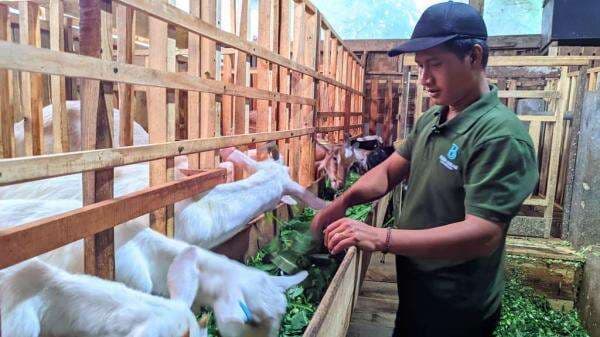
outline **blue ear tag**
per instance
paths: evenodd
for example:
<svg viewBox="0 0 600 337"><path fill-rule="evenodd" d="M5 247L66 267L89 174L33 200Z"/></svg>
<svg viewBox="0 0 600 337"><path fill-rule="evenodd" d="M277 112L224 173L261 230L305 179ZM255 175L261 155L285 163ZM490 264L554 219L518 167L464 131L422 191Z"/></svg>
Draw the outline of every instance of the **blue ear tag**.
<svg viewBox="0 0 600 337"><path fill-rule="evenodd" d="M252 313L246 304L241 301L238 301L239 304L246 317L245 323L249 323L253 321L253 318Z"/></svg>

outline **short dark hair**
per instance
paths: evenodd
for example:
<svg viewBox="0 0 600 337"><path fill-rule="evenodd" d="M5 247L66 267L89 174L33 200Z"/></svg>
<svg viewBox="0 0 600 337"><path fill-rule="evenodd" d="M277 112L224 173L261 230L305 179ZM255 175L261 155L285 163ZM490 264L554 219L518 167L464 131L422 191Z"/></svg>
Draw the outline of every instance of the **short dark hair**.
<svg viewBox="0 0 600 337"><path fill-rule="evenodd" d="M489 48L486 41L481 39L475 38L457 38L449 41L443 44L443 48L455 54L458 58L462 59L471 53L475 45L480 45L482 49L482 65L485 70L488 62L489 54Z"/></svg>

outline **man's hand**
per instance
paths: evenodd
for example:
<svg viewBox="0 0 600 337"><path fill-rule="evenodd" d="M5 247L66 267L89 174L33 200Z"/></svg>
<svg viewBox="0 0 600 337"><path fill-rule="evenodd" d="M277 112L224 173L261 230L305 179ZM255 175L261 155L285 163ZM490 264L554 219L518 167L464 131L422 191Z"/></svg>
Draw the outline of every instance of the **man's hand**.
<svg viewBox="0 0 600 337"><path fill-rule="evenodd" d="M338 254L352 246L356 246L366 251L382 250L386 239L386 229L373 227L361 222L347 218L342 218L332 223L325 229L324 233L325 237L324 241L328 249L332 255Z"/></svg>
<svg viewBox="0 0 600 337"><path fill-rule="evenodd" d="M311 225L311 229L313 233L314 238L318 240L322 237L323 229L335 221L345 216L346 208L345 204L340 200L336 200L323 209L318 212L313 219Z"/></svg>

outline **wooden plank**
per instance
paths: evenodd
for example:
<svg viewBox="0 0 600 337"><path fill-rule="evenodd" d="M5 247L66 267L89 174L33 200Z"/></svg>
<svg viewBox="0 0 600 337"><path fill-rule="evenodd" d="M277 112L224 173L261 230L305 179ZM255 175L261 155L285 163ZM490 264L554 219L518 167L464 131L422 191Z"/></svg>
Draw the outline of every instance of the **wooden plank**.
<svg viewBox="0 0 600 337"><path fill-rule="evenodd" d="M119 2L130 6L138 10L148 13L149 15L179 26L187 30L200 34L206 38L247 53L296 71L340 87L346 90L354 90L338 82L334 81L323 76L309 67L283 57L244 39L239 39L236 35L223 31L216 27L193 17L175 7L166 5L159 2L148 0L116 0Z"/></svg>
<svg viewBox="0 0 600 337"><path fill-rule="evenodd" d="M68 116L66 105L66 87L64 77L54 75L50 77L51 83L52 119L53 151L56 153L69 151ZM50 43L50 49L57 51L64 51L64 6L62 1L58 0L50 0L49 5Z"/></svg>
<svg viewBox="0 0 600 337"><path fill-rule="evenodd" d="M108 148L112 147L112 141L106 103L104 96L104 87L100 81L90 80L81 80L81 124L82 150L90 150ZM86 273L110 280L114 278L114 233L111 227L84 235L84 269ZM81 54L97 58L101 58L103 34L108 27L102 25L102 11L110 11L111 1L101 2L89 0L81 0L79 4L81 9L80 28L80 41ZM98 171L86 172L82 175L83 205L89 205L113 198L113 169L103 169Z"/></svg>
<svg viewBox="0 0 600 337"><path fill-rule="evenodd" d="M369 134L374 136L377 132L377 121L379 113L378 108L378 102L376 98L378 97L379 86L377 81L371 83L371 88L370 92L371 94L370 101L370 105L369 128Z"/></svg>
<svg viewBox="0 0 600 337"><path fill-rule="evenodd" d="M320 36L320 27L321 17L320 13L310 14L306 12L305 21L306 26L305 33L304 64L316 70L318 65L318 59L321 50L319 46ZM300 138L300 169L298 182L305 187L310 186L315 179L315 167L314 160L315 142L314 135L306 135ZM315 111L314 106L302 105L301 120L301 127L314 127ZM304 76L303 81L304 92L303 96L306 97L316 98L316 88L314 79L308 76Z"/></svg>
<svg viewBox="0 0 600 337"><path fill-rule="evenodd" d="M393 108L393 85L391 81L388 81L386 88L384 112L384 118L382 136L385 145L390 145L392 140L391 139L391 135Z"/></svg>
<svg viewBox="0 0 600 337"><path fill-rule="evenodd" d="M131 64L133 61L133 51L134 47L133 32L133 26L134 14L132 9L122 5L116 5L116 19L117 41L117 62ZM120 146L128 146L133 145L133 122L134 118L133 109L133 89L131 85L126 83L119 83L118 87L119 103L120 126L119 135Z"/></svg>
<svg viewBox="0 0 600 337"><path fill-rule="evenodd" d="M469 5L470 5L476 9L480 14L482 17L484 14L484 6L485 0L469 0Z"/></svg>
<svg viewBox="0 0 600 337"><path fill-rule="evenodd" d="M546 67L579 66L587 65L590 60L600 59L600 57L580 56L490 56L488 63L488 67L502 67L533 66ZM414 55L406 55L404 64L407 66L418 66L414 60Z"/></svg>
<svg viewBox="0 0 600 337"><path fill-rule="evenodd" d="M163 143L167 141L167 93L165 88L147 87L148 116L148 122L149 144ZM167 71L168 43L168 23L150 16L148 23L150 44L149 48L148 67L154 69L161 71ZM163 158L150 162L150 186L164 184L167 180L167 163L166 159ZM167 234L167 210L164 208L152 212L150 215L150 227L162 234Z"/></svg>
<svg viewBox="0 0 600 337"><path fill-rule="evenodd" d="M234 130L236 135L244 134L247 132L246 127L246 118L248 115L246 108L246 98L242 97L236 97L234 103ZM247 60L247 55L245 52L239 51L236 56L235 77L235 83L239 86L246 86L248 81L247 74L248 67ZM249 0L241 0L241 9L239 31L239 38L244 41L247 41L248 37L248 28ZM242 179L244 170L241 166L236 166L235 173L235 181Z"/></svg>
<svg viewBox="0 0 600 337"><path fill-rule="evenodd" d="M188 104L187 127L187 131L188 139L200 139L200 93L195 91L188 91ZM200 37L197 33L188 32L188 50L189 54L188 59L188 74L196 78L201 78L200 65ZM200 18L200 0L192 0L190 3L190 14L196 18ZM188 155L188 166L191 168L199 168L199 154L195 153Z"/></svg>
<svg viewBox="0 0 600 337"><path fill-rule="evenodd" d="M354 287L357 276L356 272L358 251L355 247L351 247L344 258L330 284L319 306L304 333L303 337L315 337L319 336L338 337L344 337L349 326L353 300L355 291L358 291Z"/></svg>
<svg viewBox="0 0 600 337"><path fill-rule="evenodd" d="M112 167L132 164L162 158L219 149L227 147L247 145L253 143L297 137L315 132L315 128L300 129L267 133L228 136L204 139L188 140L159 144L151 144L139 146L66 153L14 159L5 159L0 162L0 186L21 182L46 178Z"/></svg>
<svg viewBox="0 0 600 337"><path fill-rule="evenodd" d="M221 99L222 101L222 121L221 134L227 136L234 134L233 123L233 97L229 95L223 95ZM223 55L223 62L222 81L226 83L234 83L234 73L235 53L224 53L222 47L221 51ZM235 34L236 32L236 0L226 0L223 4L226 9L222 15L228 17L229 25L227 28L229 32Z"/></svg>
<svg viewBox="0 0 600 337"><path fill-rule="evenodd" d="M305 53L305 31L306 27L305 22L305 15L306 11L304 2L293 2L294 10L293 43L292 57L294 61L300 63L304 63ZM296 139L290 139L289 158L290 175L294 181L299 181L300 161L300 142ZM292 71L291 93L297 95L303 95L306 91L302 73ZM290 115L290 128L301 128L301 119L302 107L292 103Z"/></svg>
<svg viewBox="0 0 600 337"><path fill-rule="evenodd" d="M272 49L271 36L271 23L273 14L272 11L273 9L271 0L258 0L258 45L268 50ZM256 127L256 132L268 132L272 130L271 122L269 101L263 100L257 100ZM260 89L269 90L269 81L271 77L270 72L270 65L268 61L261 59L257 59L257 79L256 86ZM264 144L257 144L257 160L265 160L268 156L267 150Z"/></svg>
<svg viewBox="0 0 600 337"><path fill-rule="evenodd" d="M569 88L568 67L563 67L558 89L560 93L560 98L559 98L556 106L558 110L555 112L557 119L554 125L553 130L550 160L548 178L546 197L548 200L548 204L544 212L544 217L550 219L553 217L554 205L558 179L560 158L560 150L564 129L564 117L567 111L569 102ZM549 225L545 233L545 237L549 237L551 229Z"/></svg>
<svg viewBox="0 0 600 337"><path fill-rule="evenodd" d="M200 108L200 138L210 138L216 136L216 98L214 94L205 92L201 93ZM201 37L201 55L200 66L201 76L204 78L215 80L216 74L216 43L209 38ZM216 0L201 0L201 20L212 27L216 26ZM200 168L211 168L215 167L215 153L211 151L200 154ZM186 17L190 16L182 12Z"/></svg>
<svg viewBox="0 0 600 337"><path fill-rule="evenodd" d="M25 155L40 155L43 151L43 144L42 97L42 75L37 73L21 72L21 107L24 118L24 125ZM23 1L18 4L20 13L19 18L19 27L20 43L40 47L41 42L38 13L40 8L37 4ZM25 55L17 53L15 56L22 58Z"/></svg>
<svg viewBox="0 0 600 337"><path fill-rule="evenodd" d="M279 20L279 41L278 46L280 55L286 58L291 58L290 33L290 21L291 17L290 10L290 0L278 0L280 5ZM278 126L278 131L290 129L290 115L291 107L287 104L280 102L278 108L278 117L279 121ZM290 73L288 69L284 67L279 67L279 92L286 94L290 94ZM278 142L279 149L285 163L289 163L289 148L286 140L282 140Z"/></svg>
<svg viewBox="0 0 600 337"><path fill-rule="evenodd" d="M0 269L49 251L86 237L109 230L118 225L154 210L201 193L208 190L225 181L227 173L222 169L210 171L161 185L152 187L117 198L98 202L73 211L43 219L19 226L0 230Z"/></svg>
<svg viewBox="0 0 600 337"><path fill-rule="evenodd" d="M207 92L220 95L227 94L235 96L240 96L313 105L317 102L313 99L293 96L246 87L241 85L225 84L219 81L199 78L183 73L172 73L144 68L139 66L105 61L69 53L62 53L44 49L18 45L0 41L0 68L4 68L25 71L37 72L47 74L66 76L116 82L124 82L137 85ZM17 57L16 55L28 55L25 57Z"/></svg>
<svg viewBox="0 0 600 337"><path fill-rule="evenodd" d="M14 124L14 113L11 101L12 97L9 89L11 85L11 77L6 69L0 69L0 152L0 158L8 158L13 157L15 144L13 122ZM6 5L0 4L0 40L4 41L9 39L12 33L9 27L10 23L8 20L8 8Z"/></svg>

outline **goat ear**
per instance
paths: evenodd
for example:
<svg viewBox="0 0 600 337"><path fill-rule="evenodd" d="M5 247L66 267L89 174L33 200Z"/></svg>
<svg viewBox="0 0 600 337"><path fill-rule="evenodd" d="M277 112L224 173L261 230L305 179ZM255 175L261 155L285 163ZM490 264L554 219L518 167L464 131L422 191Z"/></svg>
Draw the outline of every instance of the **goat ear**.
<svg viewBox="0 0 600 337"><path fill-rule="evenodd" d="M308 276L308 272L306 271L302 271L292 276L271 276L273 281L277 287L283 291L284 291L302 282Z"/></svg>
<svg viewBox="0 0 600 337"><path fill-rule="evenodd" d="M197 266L198 254L196 247L188 247L175 258L169 268L167 278L169 291L171 299L182 301L190 308L193 303L197 293L199 280L200 276L200 272Z"/></svg>
<svg viewBox="0 0 600 337"><path fill-rule="evenodd" d="M281 198L281 202L282 202L288 205L297 205L297 204L296 200L291 197L287 195L286 195Z"/></svg>

